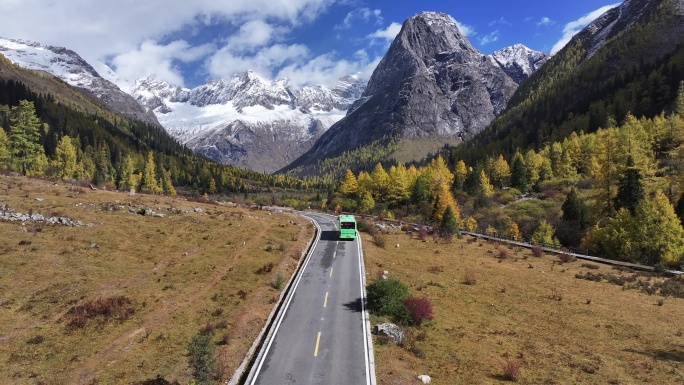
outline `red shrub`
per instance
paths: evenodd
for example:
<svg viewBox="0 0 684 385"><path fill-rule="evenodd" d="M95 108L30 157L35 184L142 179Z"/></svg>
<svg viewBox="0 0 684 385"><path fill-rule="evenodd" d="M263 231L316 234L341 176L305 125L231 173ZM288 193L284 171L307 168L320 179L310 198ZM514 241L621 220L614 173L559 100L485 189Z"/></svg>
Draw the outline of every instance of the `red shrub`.
<svg viewBox="0 0 684 385"><path fill-rule="evenodd" d="M508 251L505 249L499 249L499 259L506 259L508 256Z"/></svg>
<svg viewBox="0 0 684 385"><path fill-rule="evenodd" d="M415 324L420 325L423 321L433 319L433 314L432 305L428 299L424 298L409 297L405 302L406 309L407 309L412 319Z"/></svg>
<svg viewBox="0 0 684 385"><path fill-rule="evenodd" d="M503 379L511 381L517 381L520 377L520 366L517 362L511 361L506 361L503 365Z"/></svg>
<svg viewBox="0 0 684 385"><path fill-rule="evenodd" d="M421 227L418 231L417 233L417 237L422 241L425 241L427 238L428 234L426 229Z"/></svg>
<svg viewBox="0 0 684 385"><path fill-rule="evenodd" d="M533 246L531 249L533 256L538 258L543 256L544 254L544 253L543 249L539 246Z"/></svg>
<svg viewBox="0 0 684 385"><path fill-rule="evenodd" d="M564 263L572 262L575 261L575 257L572 255L564 251L563 252L559 254L559 260Z"/></svg>

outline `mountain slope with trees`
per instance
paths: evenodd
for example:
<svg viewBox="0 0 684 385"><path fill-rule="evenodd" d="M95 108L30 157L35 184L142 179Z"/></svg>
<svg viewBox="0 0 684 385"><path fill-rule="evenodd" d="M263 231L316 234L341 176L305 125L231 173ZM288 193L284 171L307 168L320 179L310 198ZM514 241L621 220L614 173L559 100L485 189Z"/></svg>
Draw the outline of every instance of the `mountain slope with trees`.
<svg viewBox="0 0 684 385"><path fill-rule="evenodd" d="M500 152L509 156L518 148L539 148L548 142L561 140L573 132L591 132L623 120L628 115L653 117L664 111L671 111L672 102L676 96L678 84L684 77L684 0L628 0L609 11L579 32L569 43L517 89L504 113L482 132L464 145L454 150L460 158L473 162L491 153Z"/></svg>
<svg viewBox="0 0 684 385"><path fill-rule="evenodd" d="M274 187L305 188L309 186L305 182L282 176L272 176L218 164L196 155L173 139L161 126L150 124L122 116L88 94L44 73L22 69L0 56L0 144L0 168L17 171L25 175L40 175L80 180L97 185L102 184L126 190L132 188L150 192L172 194L175 190L174 185L182 187L189 194L201 194L223 192L246 192Z"/></svg>

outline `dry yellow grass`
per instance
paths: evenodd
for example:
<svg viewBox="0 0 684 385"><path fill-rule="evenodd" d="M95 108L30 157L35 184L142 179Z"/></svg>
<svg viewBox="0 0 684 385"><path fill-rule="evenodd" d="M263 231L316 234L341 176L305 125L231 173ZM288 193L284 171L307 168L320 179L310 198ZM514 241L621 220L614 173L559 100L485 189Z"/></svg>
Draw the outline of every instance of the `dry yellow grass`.
<svg viewBox="0 0 684 385"><path fill-rule="evenodd" d="M0 221L0 371L3 383L24 384L132 383L161 375L167 379L186 383L190 378L186 354L189 339L209 322L216 327L213 340L218 343L225 336L229 342L216 348L220 366L227 377L236 369L258 333L279 294L271 285L278 273L289 277L313 231L308 222L297 216L190 202L183 199L84 189L67 184L0 175L0 205L7 204L14 212L64 216L93 225L85 227L71 227ZM90 320L83 329L68 330L68 309L97 299L124 296L130 298L135 313L125 322ZM150 208L166 217L144 216L129 212L129 208ZM257 269L271 263L275 266L270 273L256 274Z"/></svg>
<svg viewBox="0 0 684 385"><path fill-rule="evenodd" d="M386 236L387 250L374 246L370 236L363 234L365 263L370 283L383 270L408 285L412 296L429 298L436 316L431 324L409 330L409 341L404 348L391 343L379 345L375 339L376 370L379 384L414 384L419 373L432 376L434 384L488 384L505 383L502 366L509 360L518 363L521 369L520 384L684 384L684 326L681 322L684 311L684 299L650 296L636 290L624 290L619 286L605 282L595 282L574 278L577 273L590 272L628 276L633 274L602 266L595 270L582 267L583 261L557 264L558 258L550 255L535 259L527 249L511 249L482 241L469 243L466 238L448 244L438 243L431 239L426 242L396 232ZM424 358L419 358L406 348L413 345L424 352ZM468 274L477 281L472 285L463 284ZM506 249L507 259L498 259L500 249Z"/></svg>

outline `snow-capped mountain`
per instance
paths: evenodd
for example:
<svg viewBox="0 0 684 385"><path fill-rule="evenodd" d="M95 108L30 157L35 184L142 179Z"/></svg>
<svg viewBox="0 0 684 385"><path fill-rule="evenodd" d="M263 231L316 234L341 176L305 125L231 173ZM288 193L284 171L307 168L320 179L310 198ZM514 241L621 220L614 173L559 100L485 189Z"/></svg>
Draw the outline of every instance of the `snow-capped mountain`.
<svg viewBox="0 0 684 385"><path fill-rule="evenodd" d="M0 38L0 53L15 64L27 69L47 72L73 86L84 90L101 100L109 106L127 116L157 125L159 124L153 114L148 113L129 95L122 91L113 83L105 79L88 63L76 53L63 47L48 46L33 42Z"/></svg>
<svg viewBox="0 0 684 385"><path fill-rule="evenodd" d="M261 78L251 70L227 80L215 80L191 89L171 85L153 78L140 78L132 89L132 94L139 103L155 113L161 124L179 141L195 151L217 161L266 172L273 172L283 167L308 150L319 137L333 124L345 116L347 108L360 96L364 89L365 81L357 75L344 77L332 88L320 85L295 88L285 79L270 81Z"/></svg>
<svg viewBox="0 0 684 385"><path fill-rule="evenodd" d="M515 82L519 84L526 79L551 57L547 54L532 50L521 44L516 44L497 51L492 54L487 56L491 62L501 67Z"/></svg>

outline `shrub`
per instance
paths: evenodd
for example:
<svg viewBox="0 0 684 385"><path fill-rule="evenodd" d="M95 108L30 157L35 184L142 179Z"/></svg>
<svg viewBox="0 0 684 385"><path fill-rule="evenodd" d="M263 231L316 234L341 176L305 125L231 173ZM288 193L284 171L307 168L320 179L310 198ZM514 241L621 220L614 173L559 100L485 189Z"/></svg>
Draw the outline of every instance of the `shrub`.
<svg viewBox="0 0 684 385"><path fill-rule="evenodd" d="M191 368L193 377L197 382L199 384L212 384L214 379L213 376L215 366L214 353L214 345L211 340L211 334L199 333L192 337L187 347L188 351L189 367Z"/></svg>
<svg viewBox="0 0 684 385"><path fill-rule="evenodd" d="M511 361L506 361L503 365L503 379L511 381L518 381L520 377L520 366L517 362Z"/></svg>
<svg viewBox="0 0 684 385"><path fill-rule="evenodd" d="M359 220L357 223L357 230L360 232L368 232L369 227L368 223L362 220Z"/></svg>
<svg viewBox="0 0 684 385"><path fill-rule="evenodd" d="M508 256L508 251L505 249L499 249L499 259L506 259Z"/></svg>
<svg viewBox="0 0 684 385"><path fill-rule="evenodd" d="M369 311L379 315L386 315L394 318L396 322L405 323L409 318L408 313L404 304L408 296L408 287L398 280L394 279L389 279L385 280L377 280L367 286L367 302Z"/></svg>
<svg viewBox="0 0 684 385"><path fill-rule="evenodd" d="M272 287L277 290L281 290L282 287L285 282L285 277L280 273L278 273L274 280L272 284Z"/></svg>
<svg viewBox="0 0 684 385"><path fill-rule="evenodd" d="M384 235L380 232L376 232L373 236L374 244L379 247L384 248L385 248L386 244L386 239Z"/></svg>
<svg viewBox="0 0 684 385"><path fill-rule="evenodd" d="M211 334L215 331L216 327L216 326L213 322L209 321L207 321L205 325L202 327L201 332L201 333L206 334Z"/></svg>
<svg viewBox="0 0 684 385"><path fill-rule="evenodd" d="M271 272L274 266L273 263L269 263L256 270L256 274L266 274Z"/></svg>
<svg viewBox="0 0 684 385"><path fill-rule="evenodd" d="M467 272L464 278L464 284L469 285L475 285L477 281L476 280L475 275L471 272Z"/></svg>
<svg viewBox="0 0 684 385"><path fill-rule="evenodd" d="M242 289L237 292L238 297L242 300L245 300L247 297L247 292L246 292Z"/></svg>
<svg viewBox="0 0 684 385"><path fill-rule="evenodd" d="M41 335L37 335L31 338L26 341L27 344L39 344L43 342L44 342L45 338Z"/></svg>
<svg viewBox="0 0 684 385"><path fill-rule="evenodd" d="M417 235L418 239L422 241L426 241L427 239L428 233L426 229L422 227L418 230Z"/></svg>
<svg viewBox="0 0 684 385"><path fill-rule="evenodd" d="M531 249L533 256L539 258L543 256L544 254L542 247L538 246L533 246Z"/></svg>
<svg viewBox="0 0 684 385"><path fill-rule="evenodd" d="M562 263L566 263L575 261L575 257L572 255L564 251L565 252L562 252L558 255L559 259Z"/></svg>
<svg viewBox="0 0 684 385"><path fill-rule="evenodd" d="M432 305L428 299L424 298L409 297L404 304L409 313L410 317L414 324L419 325L426 320L431 320L433 317L433 312Z"/></svg>
<svg viewBox="0 0 684 385"><path fill-rule="evenodd" d="M158 374L156 378L152 378L145 380L139 384L143 385L180 385L178 381L171 382L165 379L165 378Z"/></svg>
<svg viewBox="0 0 684 385"><path fill-rule="evenodd" d="M122 323L135 313L135 309L130 298L123 296L116 296L104 299L100 298L94 300L90 300L81 305L72 307L66 314L67 322L67 328L71 330L85 327L88 319L98 319L104 323L116 320Z"/></svg>

